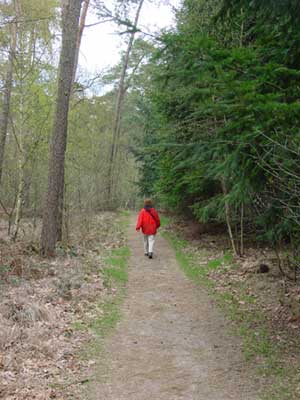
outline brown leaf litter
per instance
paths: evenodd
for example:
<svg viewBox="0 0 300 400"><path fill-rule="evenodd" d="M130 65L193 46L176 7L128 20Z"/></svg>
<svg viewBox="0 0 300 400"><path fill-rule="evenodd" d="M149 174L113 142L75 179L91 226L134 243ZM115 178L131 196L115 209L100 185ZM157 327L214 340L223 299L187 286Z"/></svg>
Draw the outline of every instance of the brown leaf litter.
<svg viewBox="0 0 300 400"><path fill-rule="evenodd" d="M1 260L0 269L1 298L0 307L0 397L7 400L60 399L80 399L81 386L88 381L92 360L85 360L81 355L82 348L93 339L93 333L85 329L75 329L76 324L86 316L100 299L107 297L107 290L104 286L101 272L104 266L105 252L109 249L123 245L124 239L122 232L115 224L116 214L104 213L96 216L73 219L72 235L67 244L59 246L57 257L49 260L41 258L38 254L38 231L31 228L30 223L24 224L22 237L15 243L10 242L2 222L1 226L0 255Z"/></svg>

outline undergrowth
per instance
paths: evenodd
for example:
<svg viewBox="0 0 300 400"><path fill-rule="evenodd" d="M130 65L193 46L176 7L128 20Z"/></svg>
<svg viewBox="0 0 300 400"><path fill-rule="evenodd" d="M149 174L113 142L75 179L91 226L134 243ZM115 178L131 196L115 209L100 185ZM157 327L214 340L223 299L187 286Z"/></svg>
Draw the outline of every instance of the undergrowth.
<svg viewBox="0 0 300 400"><path fill-rule="evenodd" d="M82 393L86 384L94 377L94 366L100 363L103 338L111 333L121 316L120 312L121 304L126 293L127 271L127 260L130 252L126 245L125 229L128 225L128 213L103 212L98 214L79 213L72 215L68 238L57 246L56 257L49 259L41 258L38 253L38 230L34 232L28 228L24 230L24 235L15 243L11 242L2 227L0 278L1 295L0 308L0 398L41 398L80 399L85 398Z"/></svg>

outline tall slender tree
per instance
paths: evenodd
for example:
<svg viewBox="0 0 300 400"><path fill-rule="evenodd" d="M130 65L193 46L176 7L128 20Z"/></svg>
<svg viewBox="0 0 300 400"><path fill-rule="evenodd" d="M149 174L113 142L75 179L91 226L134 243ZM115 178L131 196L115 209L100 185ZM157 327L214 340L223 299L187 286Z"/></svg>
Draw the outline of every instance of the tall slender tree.
<svg viewBox="0 0 300 400"><path fill-rule="evenodd" d="M78 65L79 55L81 42L88 10L89 6L90 0L83 0L83 3L79 23L78 35L77 39L75 57L73 73L72 80L72 89L76 78L76 74ZM60 195L59 204L58 227L57 240L60 241L62 240L63 232L63 228L64 206L64 191L65 189L63 184Z"/></svg>
<svg viewBox="0 0 300 400"><path fill-rule="evenodd" d="M118 142L120 135L121 123L122 109L125 95L127 90L126 83L126 77L128 66L130 60L130 56L134 42L136 31L137 33L137 27L144 0L140 0L137 9L133 25L131 29L129 40L125 54L120 77L118 88L117 96L116 105L112 129L112 142L110 151L108 171L108 200L109 206L113 206L113 196L115 172L115 163L117 151Z"/></svg>
<svg viewBox="0 0 300 400"><path fill-rule="evenodd" d="M4 159L5 149L7 134L9 119L10 109L10 102L12 89L13 77L13 69L16 49L17 37L17 22L18 24L17 15L16 11L16 17L14 21L10 25L10 40L9 55L7 63L7 70L5 79L4 83L3 98L3 102L2 109L0 113L0 186L1 184L2 176ZM16 10L16 3L14 3L15 8Z"/></svg>
<svg viewBox="0 0 300 400"><path fill-rule="evenodd" d="M81 14L79 24L78 36L77 40L76 53L74 65L73 80L73 84L74 82L76 77L76 73L78 64L79 55L81 42L84 29L88 10L90 2L90 0L83 0L83 2Z"/></svg>
<svg viewBox="0 0 300 400"><path fill-rule="evenodd" d="M69 104L72 87L76 57L76 52L79 28L79 22L82 0L63 0L62 7L62 44L59 67L58 80L58 91L56 103L56 111L54 117L54 121L49 163L48 188L43 217L43 222L41 238L41 254L49 256L53 255L57 241L59 232L61 229L60 207L62 203L64 183L65 157L67 138Z"/></svg>

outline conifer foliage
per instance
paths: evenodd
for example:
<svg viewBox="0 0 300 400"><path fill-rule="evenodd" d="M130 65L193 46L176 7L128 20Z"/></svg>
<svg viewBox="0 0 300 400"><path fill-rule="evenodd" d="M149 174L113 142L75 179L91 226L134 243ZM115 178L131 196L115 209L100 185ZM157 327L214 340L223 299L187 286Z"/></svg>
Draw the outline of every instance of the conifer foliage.
<svg viewBox="0 0 300 400"><path fill-rule="evenodd" d="M243 246L242 239L245 224L255 229L257 236L266 239L276 247L287 240L297 247L300 231L300 166L299 162L300 144L300 90L299 2L288 0L278 2L270 0L249 2L225 0L221 3L214 0L185 0L177 18L176 31L164 34L153 61L154 80L146 95L148 107L152 111L145 114L147 121L144 138L138 157L141 162L141 181L145 187L145 180L161 201L174 208L191 209L200 221L226 221L234 251L241 254Z"/></svg>

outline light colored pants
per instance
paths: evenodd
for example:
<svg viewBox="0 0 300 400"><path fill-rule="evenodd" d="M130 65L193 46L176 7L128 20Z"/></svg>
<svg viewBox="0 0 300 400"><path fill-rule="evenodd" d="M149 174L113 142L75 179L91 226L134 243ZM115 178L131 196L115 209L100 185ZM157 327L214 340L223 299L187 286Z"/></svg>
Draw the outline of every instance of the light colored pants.
<svg viewBox="0 0 300 400"><path fill-rule="evenodd" d="M155 240L155 235L145 235L144 233L144 250L145 254L148 253L153 253L153 251Z"/></svg>

